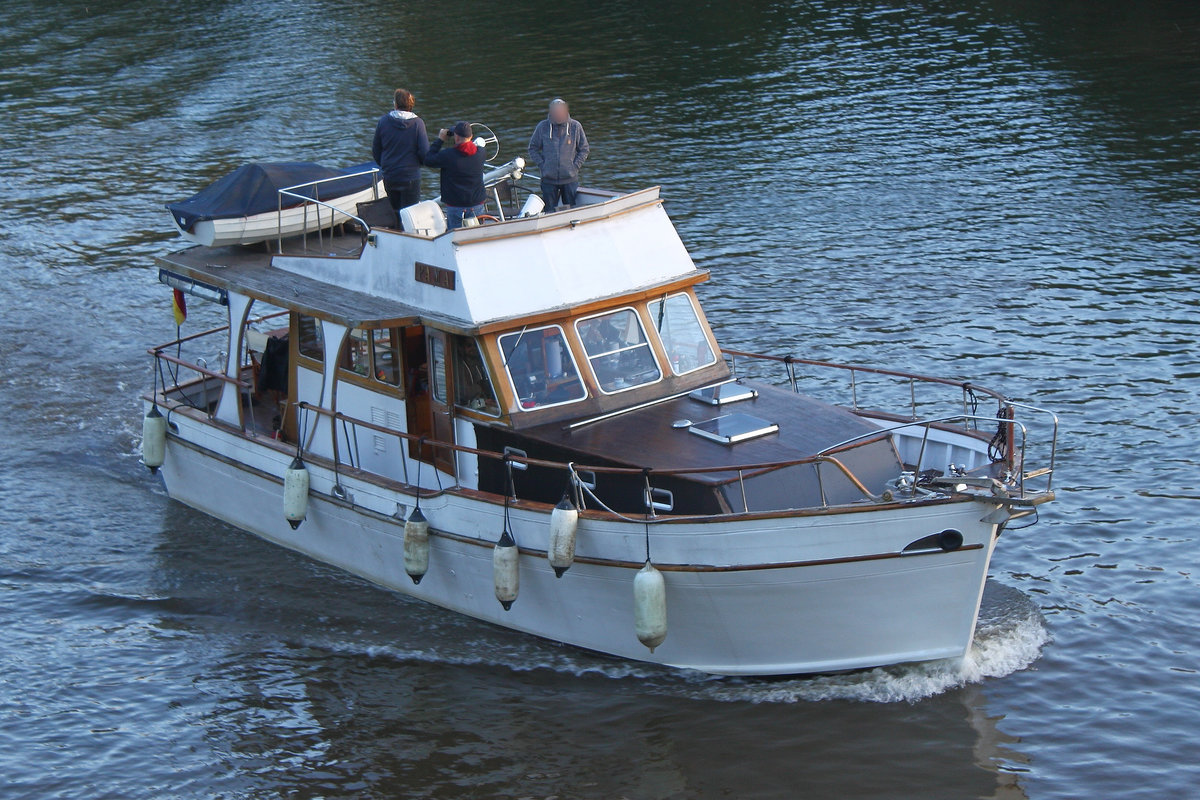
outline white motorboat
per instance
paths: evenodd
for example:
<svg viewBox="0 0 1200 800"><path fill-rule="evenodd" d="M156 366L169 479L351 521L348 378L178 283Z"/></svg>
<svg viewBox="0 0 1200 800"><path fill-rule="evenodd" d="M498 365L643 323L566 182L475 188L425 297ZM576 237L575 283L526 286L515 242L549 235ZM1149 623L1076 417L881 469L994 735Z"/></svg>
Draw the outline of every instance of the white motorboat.
<svg viewBox="0 0 1200 800"><path fill-rule="evenodd" d="M181 236L200 245L215 247L237 244L245 245L318 232L357 219L357 205L386 197L379 170L373 162L336 170L305 162L301 163L258 163L246 164L187 199L166 205Z"/></svg>
<svg viewBox="0 0 1200 800"><path fill-rule="evenodd" d="M192 247L160 257L160 279L174 288L226 305L229 325L152 348L157 384L147 398L143 460L162 475L170 497L283 546L447 610L590 650L711 673L742 675L813 673L963 656L970 645L990 561L1001 532L1051 498L1057 418L969 382L798 358L721 350L694 289L710 275L694 266L654 187L627 194L581 189L582 205L552 214L518 217L519 181L493 190L493 223L446 232L435 203L407 209L413 233L386 228L328 239L319 254L291 238L277 255L244 248ZM777 368L778 384L748 376Z"/></svg>

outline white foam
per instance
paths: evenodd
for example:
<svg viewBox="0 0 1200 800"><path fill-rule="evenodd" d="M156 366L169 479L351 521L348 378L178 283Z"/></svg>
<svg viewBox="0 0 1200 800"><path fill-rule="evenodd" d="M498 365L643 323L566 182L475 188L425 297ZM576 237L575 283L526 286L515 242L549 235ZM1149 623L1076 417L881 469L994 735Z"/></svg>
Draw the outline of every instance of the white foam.
<svg viewBox="0 0 1200 800"><path fill-rule="evenodd" d="M837 675L808 677L774 682L733 680L711 687L703 696L722 701L789 703L805 701L850 700L865 702L913 702L991 678L1000 678L1028 667L1040 657L1042 647L1051 640L1040 611L1025 595L1009 587L989 583L975 636L967 654L962 658L893 666Z"/></svg>
<svg viewBox="0 0 1200 800"><path fill-rule="evenodd" d="M1040 616L1031 616L997 634L977 635L967 655L962 658L895 666L839 675L810 677L773 683L758 683L741 680L713 687L703 695L716 700L761 703L791 703L804 701L851 700L863 702L915 702L965 685L1005 676L1029 666L1040 656L1042 646L1050 640Z"/></svg>

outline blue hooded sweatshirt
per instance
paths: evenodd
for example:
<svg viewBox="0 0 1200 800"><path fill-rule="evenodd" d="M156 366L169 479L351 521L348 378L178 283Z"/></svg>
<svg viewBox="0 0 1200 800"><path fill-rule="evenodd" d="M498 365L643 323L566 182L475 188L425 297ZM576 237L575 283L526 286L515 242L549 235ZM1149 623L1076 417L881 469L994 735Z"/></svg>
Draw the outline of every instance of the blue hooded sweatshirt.
<svg viewBox="0 0 1200 800"><path fill-rule="evenodd" d="M374 160L381 168L385 185L401 185L420 178L423 159L430 146L424 122L411 111L393 110L379 120L373 142L372 152Z"/></svg>

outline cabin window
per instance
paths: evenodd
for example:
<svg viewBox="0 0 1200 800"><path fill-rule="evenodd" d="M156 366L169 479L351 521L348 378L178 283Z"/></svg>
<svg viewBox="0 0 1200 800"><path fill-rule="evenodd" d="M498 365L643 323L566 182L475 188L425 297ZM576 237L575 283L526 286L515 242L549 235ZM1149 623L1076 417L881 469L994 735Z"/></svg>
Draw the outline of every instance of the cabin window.
<svg viewBox="0 0 1200 800"><path fill-rule="evenodd" d="M455 336L455 392L457 405L491 415L499 415L500 409L481 353L477 343L473 338L462 336Z"/></svg>
<svg viewBox="0 0 1200 800"><path fill-rule="evenodd" d="M372 330L354 329L348 335L339 367L346 371L365 378L369 377L380 383L395 386L399 385L400 371L399 338L399 329L376 329Z"/></svg>
<svg viewBox="0 0 1200 800"><path fill-rule="evenodd" d="M298 326L299 330L298 347L301 355L319 361L323 361L324 355L322 327L316 318L304 315L298 315Z"/></svg>
<svg viewBox="0 0 1200 800"><path fill-rule="evenodd" d="M344 369L357 375L365 377L370 375L370 333L361 329L353 329L347 337L340 366Z"/></svg>
<svg viewBox="0 0 1200 800"><path fill-rule="evenodd" d="M440 337L429 337L430 357L429 372L431 379L432 396L435 400L443 404L447 404L447 388L446 356L444 340Z"/></svg>
<svg viewBox="0 0 1200 800"><path fill-rule="evenodd" d="M607 394L617 393L658 381L662 376L638 315L631 307L579 320L575 324L600 389Z"/></svg>
<svg viewBox="0 0 1200 800"><path fill-rule="evenodd" d="M509 378L521 409L525 411L577 401L587 396L576 363L560 326L554 325L504 334L498 340Z"/></svg>
<svg viewBox="0 0 1200 800"><path fill-rule="evenodd" d="M372 339L373 376L377 381L393 386L399 385L401 373L400 344L399 329L377 329L370 332Z"/></svg>
<svg viewBox="0 0 1200 800"><path fill-rule="evenodd" d="M680 293L649 303L647 307L650 315L651 322L657 330L666 352L672 371L677 375L682 375L709 365L717 360L689 294Z"/></svg>

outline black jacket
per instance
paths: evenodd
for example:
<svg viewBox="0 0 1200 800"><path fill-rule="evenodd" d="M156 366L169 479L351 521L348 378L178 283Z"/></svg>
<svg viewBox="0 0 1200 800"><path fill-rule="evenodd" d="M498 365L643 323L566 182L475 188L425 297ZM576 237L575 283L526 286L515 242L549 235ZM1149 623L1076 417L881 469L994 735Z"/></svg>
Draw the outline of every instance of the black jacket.
<svg viewBox="0 0 1200 800"><path fill-rule="evenodd" d="M486 157L483 149L470 142L448 149L442 149L443 142L436 138L425 157L425 165L440 169L440 182L441 198L444 205L461 208L466 208L484 203L486 195L482 177L485 166Z"/></svg>
<svg viewBox="0 0 1200 800"><path fill-rule="evenodd" d="M425 153L430 149L424 121L410 112L392 111L380 119L375 133L372 150L374 160L381 168L385 185L401 185L420 178L420 169Z"/></svg>

